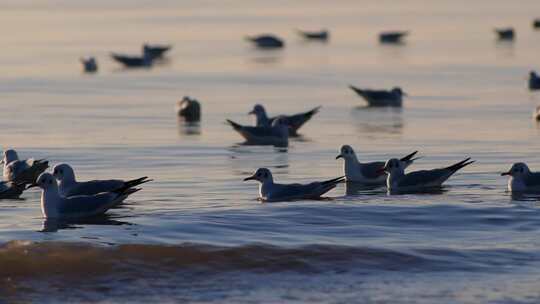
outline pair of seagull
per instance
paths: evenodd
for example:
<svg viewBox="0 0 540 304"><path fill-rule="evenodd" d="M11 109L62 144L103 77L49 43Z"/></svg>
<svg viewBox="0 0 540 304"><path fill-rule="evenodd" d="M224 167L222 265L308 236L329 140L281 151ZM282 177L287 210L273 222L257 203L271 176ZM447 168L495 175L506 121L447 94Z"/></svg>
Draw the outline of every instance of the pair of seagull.
<svg viewBox="0 0 540 304"><path fill-rule="evenodd" d="M297 131L318 112L321 107L317 107L309 111L293 115L282 115L274 117L268 117L265 109L261 104L256 104L252 110L248 113L256 116L256 126L243 126L231 120L226 121L246 140L246 144L255 145L272 145L280 147L284 147L288 146L288 142L289 136L296 136L298 135Z"/></svg>
<svg viewBox="0 0 540 304"><path fill-rule="evenodd" d="M136 187L144 183L151 181L148 177L143 177L127 181L114 179L110 180L94 180L82 182L77 182L73 168L67 164L58 164L53 169L53 174L45 172L40 175L35 183L29 186L29 188L38 187L42 189L41 200L41 207L44 217L51 219L75 219L96 216L104 213L111 208L116 206L122 202L130 195L142 189Z"/></svg>
<svg viewBox="0 0 540 304"><path fill-rule="evenodd" d="M35 182L38 176L48 168L48 161L42 159L38 160L33 159L33 158L21 160L15 150L11 149L8 149L4 151L2 159L0 163L3 165L3 177L4 181L0 182L0 198L5 199L11 199L18 198L22 193L24 191L27 184L31 184Z"/></svg>
<svg viewBox="0 0 540 304"><path fill-rule="evenodd" d="M274 35L270 34L263 34L255 36L247 36L246 40L251 42L257 47L261 49L273 49L284 48L285 44L284 40ZM329 34L328 30L324 30L317 31L306 31L296 30L296 32L306 40L310 40L327 41L329 38Z"/></svg>

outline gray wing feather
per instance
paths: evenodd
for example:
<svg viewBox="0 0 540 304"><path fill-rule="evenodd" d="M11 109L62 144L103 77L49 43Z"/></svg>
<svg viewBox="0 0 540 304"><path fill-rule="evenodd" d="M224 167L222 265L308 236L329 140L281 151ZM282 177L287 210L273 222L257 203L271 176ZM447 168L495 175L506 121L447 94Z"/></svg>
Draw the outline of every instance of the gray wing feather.
<svg viewBox="0 0 540 304"><path fill-rule="evenodd" d="M525 185L528 187L536 187L540 186L540 172L532 172L524 179Z"/></svg>
<svg viewBox="0 0 540 304"><path fill-rule="evenodd" d="M93 181L80 182L74 187L70 189L66 194L66 196L81 195L92 195L100 193L112 191L118 189L124 185L124 181L120 180L91 180Z"/></svg>
<svg viewBox="0 0 540 304"><path fill-rule="evenodd" d="M423 170L409 173L403 176L399 181L398 186L401 187L409 187L425 185L431 185L435 183L441 183L449 177L453 172L445 169L435 169L433 170Z"/></svg>
<svg viewBox="0 0 540 304"><path fill-rule="evenodd" d="M360 166L360 171L362 175L363 176L370 179L375 179L379 177L380 177L379 169L380 170L386 164L383 162L373 162L369 163L361 163Z"/></svg>

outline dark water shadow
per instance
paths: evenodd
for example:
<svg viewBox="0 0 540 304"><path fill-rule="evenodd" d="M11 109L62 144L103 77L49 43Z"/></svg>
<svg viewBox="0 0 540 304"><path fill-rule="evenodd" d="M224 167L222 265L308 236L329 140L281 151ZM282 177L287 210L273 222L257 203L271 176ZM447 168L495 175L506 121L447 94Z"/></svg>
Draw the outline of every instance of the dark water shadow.
<svg viewBox="0 0 540 304"><path fill-rule="evenodd" d="M440 195L445 193L449 191L446 187L442 186L443 187L433 187L421 189L409 190L405 189L401 190L387 190L387 194L390 195L405 195L409 194L422 195Z"/></svg>
<svg viewBox="0 0 540 304"><path fill-rule="evenodd" d="M61 230L72 229L81 229L88 225L110 226L135 225L131 223L117 220L113 219L110 215L105 214L99 216L81 219L73 220L47 219L44 220L42 224L42 229L38 232L57 232Z"/></svg>
<svg viewBox="0 0 540 304"><path fill-rule="evenodd" d="M540 201L540 193L536 192L537 193L530 192L532 193L522 192L510 192L510 197L512 201L523 202L536 202Z"/></svg>
<svg viewBox="0 0 540 304"><path fill-rule="evenodd" d="M200 135L201 133L201 126L200 122L191 122L179 117L177 120L177 124L180 137L181 136L187 136Z"/></svg>
<svg viewBox="0 0 540 304"><path fill-rule="evenodd" d="M514 41L510 40L496 40L495 43L496 52L496 56L502 58L511 58L515 57L515 46Z"/></svg>
<svg viewBox="0 0 540 304"><path fill-rule="evenodd" d="M379 195L383 195L387 193L387 191L385 185L377 185L371 184L371 185L349 181L345 183L346 194L347 196L366 195L370 195L374 196Z"/></svg>

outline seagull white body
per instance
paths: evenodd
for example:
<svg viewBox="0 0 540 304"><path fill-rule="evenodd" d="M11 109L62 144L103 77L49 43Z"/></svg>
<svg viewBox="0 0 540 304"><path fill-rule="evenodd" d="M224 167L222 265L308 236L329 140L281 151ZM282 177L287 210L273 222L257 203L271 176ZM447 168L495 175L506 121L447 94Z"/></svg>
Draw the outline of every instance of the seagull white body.
<svg viewBox="0 0 540 304"><path fill-rule="evenodd" d="M293 136L297 134L298 129L304 125L308 121L317 113L321 107L316 107L309 111L292 115L282 115L274 117L268 117L265 108L260 104L256 104L253 109L253 110L248 113L255 115L256 119L256 126L261 127L269 127L277 118L282 117L286 119L287 124L289 128L289 134Z"/></svg>
<svg viewBox="0 0 540 304"><path fill-rule="evenodd" d="M531 172L528 166L524 163L515 163L508 172L505 172L500 175L505 176L510 176L508 183L508 191L515 192L525 192L540 193L540 172Z"/></svg>
<svg viewBox="0 0 540 304"><path fill-rule="evenodd" d="M387 161L383 169L384 171L388 173L387 180L387 189L392 192L413 191L421 191L436 188L440 188L446 180L460 169L474 162L468 158L464 160L448 167L429 170L414 171L406 174L401 161L397 159L391 159Z"/></svg>
<svg viewBox="0 0 540 304"><path fill-rule="evenodd" d="M48 162L43 160L33 160L35 159L20 160L16 151L12 149L7 149L4 153L2 161L3 165L3 176L4 180L9 181L13 181L19 183L33 183L37 178L40 174L48 168Z"/></svg>
<svg viewBox="0 0 540 304"><path fill-rule="evenodd" d="M280 117L274 121L270 127L263 127L243 126L230 120L226 120L233 128L236 131L243 137L245 138L246 142L245 144L254 145L272 145L280 147L284 147L288 146L289 130L287 123L285 118Z"/></svg>
<svg viewBox="0 0 540 304"><path fill-rule="evenodd" d="M362 183L368 185L384 185L386 182L387 174L381 174L380 170L384 167L385 163L381 161L375 162L363 163L359 162L357 157L352 147L348 145L343 145L340 150L340 154L335 159L344 158L344 163L343 168L346 179L349 182ZM406 168L419 158L414 158L418 151L416 151L400 159L404 168Z"/></svg>
<svg viewBox="0 0 540 304"><path fill-rule="evenodd" d="M90 217L105 213L107 210L117 205L127 198L131 194L136 192L141 189L128 188L126 189L119 189L113 192L106 192L93 195L83 195L79 196L65 197L60 194L56 180L50 173L42 173L39 177L35 185L42 189L41 202L41 208L43 216L47 218L62 219L72 219Z"/></svg>
<svg viewBox="0 0 540 304"><path fill-rule="evenodd" d="M320 182L314 182L307 184L280 184L274 183L272 175L269 169L265 168L260 168L251 176L244 179L244 181L251 180L255 180L259 181L259 199L266 202L287 201L306 199L318 199L327 192L336 187L337 184L344 181L344 177L342 177Z"/></svg>
<svg viewBox="0 0 540 304"><path fill-rule="evenodd" d="M77 182L73 168L67 164L58 164L53 169L53 176L57 179L59 188L59 193L63 196L67 197L79 195L92 195L105 192L109 192L117 190L121 188L132 188L146 182L151 181L146 177L126 181L117 179L101 180L94 180L82 182Z"/></svg>

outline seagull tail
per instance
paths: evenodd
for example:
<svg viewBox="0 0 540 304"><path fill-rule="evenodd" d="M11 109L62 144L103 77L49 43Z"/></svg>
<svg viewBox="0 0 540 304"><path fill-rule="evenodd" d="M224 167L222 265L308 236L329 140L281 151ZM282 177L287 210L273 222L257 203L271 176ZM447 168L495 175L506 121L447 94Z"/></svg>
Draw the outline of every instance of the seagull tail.
<svg viewBox="0 0 540 304"><path fill-rule="evenodd" d="M323 106L318 106L309 111L304 114L306 116L309 118L310 118L314 115L317 114L322 107Z"/></svg>
<svg viewBox="0 0 540 304"><path fill-rule="evenodd" d="M475 162L474 160L469 160L472 158L467 158L455 164L445 168L446 169L450 170L454 172L455 172L461 169L466 166L471 164Z"/></svg>
<svg viewBox="0 0 540 304"><path fill-rule="evenodd" d="M235 130L239 130L243 127L241 125L231 120L227 119L226 122L230 124Z"/></svg>
<svg viewBox="0 0 540 304"><path fill-rule="evenodd" d="M322 185L326 186L330 186L330 185L334 186L344 181L345 181L345 176L343 176L329 180L321 182Z"/></svg>
<svg viewBox="0 0 540 304"><path fill-rule="evenodd" d="M359 88L356 87L352 85L349 85L349 88L358 94L361 95L363 94L363 91Z"/></svg>

